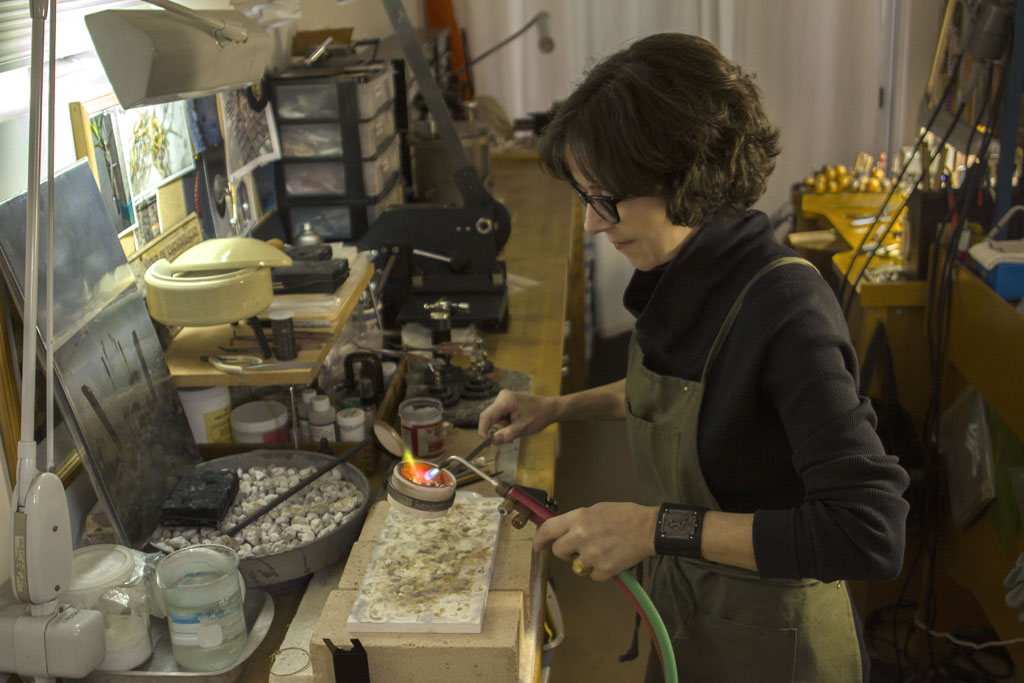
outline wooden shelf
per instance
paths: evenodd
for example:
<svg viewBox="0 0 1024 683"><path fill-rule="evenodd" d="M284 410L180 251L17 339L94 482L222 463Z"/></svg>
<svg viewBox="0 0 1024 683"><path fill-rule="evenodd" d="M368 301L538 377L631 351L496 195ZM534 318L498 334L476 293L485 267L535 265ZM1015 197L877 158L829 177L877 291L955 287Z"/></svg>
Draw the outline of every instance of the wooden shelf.
<svg viewBox="0 0 1024 683"><path fill-rule="evenodd" d="M963 266L957 265L954 271L955 280L950 305L949 359L969 383L979 391L985 400L1020 439L1024 441L1024 394L1020 391L1024 383L1024 318L1011 303L1003 299L978 277Z"/></svg>
<svg viewBox="0 0 1024 683"><path fill-rule="evenodd" d="M199 387L228 385L245 386L299 384L311 384L338 335L350 316L373 273L373 266L367 260L357 262L342 288L341 295L343 303L333 317L327 319L328 325L304 327L301 318L296 318L296 328L330 333L330 338L314 348L301 350L295 360L301 362L315 362L315 367L294 370L258 371L241 374L225 374L202 360L202 356L225 355L225 351L219 347L229 347L235 327L229 324L205 327L191 327L182 329L165 351L166 360L175 387Z"/></svg>

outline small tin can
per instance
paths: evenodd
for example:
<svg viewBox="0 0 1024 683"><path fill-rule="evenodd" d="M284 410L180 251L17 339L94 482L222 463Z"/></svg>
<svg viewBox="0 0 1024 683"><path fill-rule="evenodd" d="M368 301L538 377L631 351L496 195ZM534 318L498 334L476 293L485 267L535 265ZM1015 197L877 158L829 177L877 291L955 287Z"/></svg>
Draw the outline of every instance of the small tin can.
<svg viewBox="0 0 1024 683"><path fill-rule="evenodd" d="M416 397L404 401L399 405L398 412L403 440L414 459L427 460L439 457L444 451L443 407L440 400L432 397Z"/></svg>

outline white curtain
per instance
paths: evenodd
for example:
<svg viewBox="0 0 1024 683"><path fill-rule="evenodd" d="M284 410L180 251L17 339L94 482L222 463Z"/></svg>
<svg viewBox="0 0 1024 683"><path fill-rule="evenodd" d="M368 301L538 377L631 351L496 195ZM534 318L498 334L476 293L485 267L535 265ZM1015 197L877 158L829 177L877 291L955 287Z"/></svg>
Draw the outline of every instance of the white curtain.
<svg viewBox="0 0 1024 683"><path fill-rule="evenodd" d="M533 30L473 67L477 93L495 97L512 118L548 109L554 101L565 98L590 65L641 37L660 32L675 31L698 34L715 43L724 54L754 74L763 93L769 117L782 129L783 150L765 195L756 207L769 213L788 200L790 184L800 181L812 168L827 164L851 164L860 150L876 155L884 142L878 116L883 27L883 0L631 0L454 0L456 18L467 33L471 57L516 31L541 9L550 12L555 51L545 55L537 49L537 35ZM607 336L630 330L633 318L621 306L621 293L633 269L600 237L595 243L594 288L597 333Z"/></svg>

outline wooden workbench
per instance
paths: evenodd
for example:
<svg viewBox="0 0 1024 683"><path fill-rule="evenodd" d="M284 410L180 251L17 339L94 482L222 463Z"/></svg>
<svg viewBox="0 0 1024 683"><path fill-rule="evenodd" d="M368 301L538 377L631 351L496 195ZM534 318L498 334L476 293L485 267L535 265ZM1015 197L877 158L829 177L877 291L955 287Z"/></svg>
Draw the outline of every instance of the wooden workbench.
<svg viewBox="0 0 1024 683"><path fill-rule="evenodd" d="M585 371L582 356L582 242L580 232L571 228L580 221L569 186L544 176L535 157L494 157L492 165L496 197L508 208L512 222L511 235L502 255L513 283L522 277L534 283L522 289L511 287L509 297L510 324L506 333L483 333L488 354L496 366L531 373L535 393L552 395L572 386L563 376L563 355L573 346L571 368L578 379ZM516 478L517 483L553 492L559 433L555 424L538 434L522 439ZM242 680L267 681L271 654L278 648L301 600L303 591L299 590L275 597L275 619L270 633L245 667ZM547 569L546 554L542 554L531 581L538 599L528 606L526 641L534 645L522 654L521 671L532 672L523 676L523 683L540 680L543 636L543 598ZM570 286L570 272L574 280L578 285Z"/></svg>

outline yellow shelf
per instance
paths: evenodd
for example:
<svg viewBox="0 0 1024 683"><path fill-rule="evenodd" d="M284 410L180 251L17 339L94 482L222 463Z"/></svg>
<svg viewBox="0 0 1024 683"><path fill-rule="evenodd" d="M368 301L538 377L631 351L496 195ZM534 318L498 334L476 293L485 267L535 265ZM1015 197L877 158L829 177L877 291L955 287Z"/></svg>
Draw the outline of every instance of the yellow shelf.
<svg viewBox="0 0 1024 683"><path fill-rule="evenodd" d="M329 332L330 337L316 347L299 351L296 362L315 362L314 367L294 370L256 371L244 374L230 374L221 372L202 359L203 356L226 355L225 351L218 347L230 345L235 327L229 324L205 327L183 328L166 349L165 356L173 382L178 387L198 387L232 385L245 386L308 384L313 381L339 333L351 314L373 274L373 265L363 261L350 274L343 286L341 296L343 303L327 326L310 327L310 331ZM296 330L303 329L301 318L296 318Z"/></svg>

